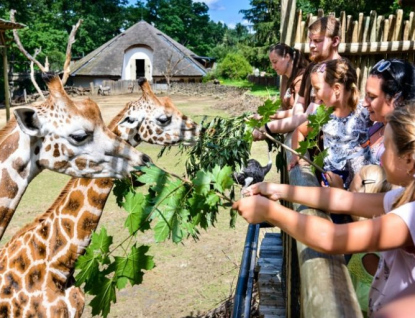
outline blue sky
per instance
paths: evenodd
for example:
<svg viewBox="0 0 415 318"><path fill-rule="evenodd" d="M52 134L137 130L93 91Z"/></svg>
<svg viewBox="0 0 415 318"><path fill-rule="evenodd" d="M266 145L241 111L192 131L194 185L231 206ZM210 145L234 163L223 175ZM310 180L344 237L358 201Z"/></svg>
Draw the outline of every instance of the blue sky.
<svg viewBox="0 0 415 318"><path fill-rule="evenodd" d="M228 28L233 28L238 23L246 24L246 21L243 21L243 15L238 13L242 9L251 9L250 0L192 0L194 1L203 2L207 4L209 8L209 15L211 19L216 22L221 22L227 24ZM133 6L136 2L136 0L129 0L129 3Z"/></svg>
<svg viewBox="0 0 415 318"><path fill-rule="evenodd" d="M227 23L228 27L232 28L238 23L246 24L243 20L243 15L238 12L242 9L251 9L250 0L196 0L207 4L209 8L209 14L212 21L219 22Z"/></svg>

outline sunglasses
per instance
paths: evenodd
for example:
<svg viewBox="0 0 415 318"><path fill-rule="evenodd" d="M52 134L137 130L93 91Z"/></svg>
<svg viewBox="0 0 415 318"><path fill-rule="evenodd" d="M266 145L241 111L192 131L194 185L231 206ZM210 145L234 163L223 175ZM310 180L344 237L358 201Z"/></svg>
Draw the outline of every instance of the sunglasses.
<svg viewBox="0 0 415 318"><path fill-rule="evenodd" d="M404 62L397 60L393 60L393 61L382 59L382 60L375 64L374 68L372 69L380 73L387 71L394 81L400 86L400 84L398 80L396 79L395 74L393 67L393 62L400 63L404 64L402 63Z"/></svg>

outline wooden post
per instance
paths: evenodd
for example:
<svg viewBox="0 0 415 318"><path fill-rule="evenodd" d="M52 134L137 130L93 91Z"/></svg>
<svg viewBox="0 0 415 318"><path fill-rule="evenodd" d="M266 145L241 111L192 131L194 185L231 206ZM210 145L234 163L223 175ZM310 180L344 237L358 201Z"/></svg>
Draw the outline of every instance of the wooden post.
<svg viewBox="0 0 415 318"><path fill-rule="evenodd" d="M293 32L293 29L296 24L294 20L295 20L296 6L296 0L281 0L281 13L280 36L280 41L290 46L294 45L295 36L295 32Z"/></svg>
<svg viewBox="0 0 415 318"><path fill-rule="evenodd" d="M3 61L4 81L4 88L5 98L6 118L7 123L10 119L10 94L8 76L8 70L7 51L5 44L3 47Z"/></svg>

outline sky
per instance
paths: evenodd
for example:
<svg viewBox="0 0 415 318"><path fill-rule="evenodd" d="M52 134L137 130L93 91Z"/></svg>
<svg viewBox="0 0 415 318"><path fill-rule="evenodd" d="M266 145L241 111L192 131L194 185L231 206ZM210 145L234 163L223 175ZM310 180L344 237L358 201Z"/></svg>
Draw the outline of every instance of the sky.
<svg viewBox="0 0 415 318"><path fill-rule="evenodd" d="M204 2L209 8L209 12L210 19L216 22L221 22L226 24L230 28L234 28L237 23L247 24L247 21L243 21L243 15L238 12L242 9L251 9L250 0L192 0L195 2ZM136 2L136 0L129 0L129 5L134 5Z"/></svg>
<svg viewBox="0 0 415 318"><path fill-rule="evenodd" d="M242 9L251 9L250 0L193 0L206 3L209 8L209 15L211 19L216 22L221 22L226 24L230 28L234 28L237 23L246 24L246 21L243 21L243 15L238 12Z"/></svg>

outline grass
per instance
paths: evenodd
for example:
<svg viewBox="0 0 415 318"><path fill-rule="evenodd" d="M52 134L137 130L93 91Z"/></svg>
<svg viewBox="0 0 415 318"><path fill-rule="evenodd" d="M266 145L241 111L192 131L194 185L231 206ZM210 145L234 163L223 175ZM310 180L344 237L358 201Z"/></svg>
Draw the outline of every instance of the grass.
<svg viewBox="0 0 415 318"><path fill-rule="evenodd" d="M279 95L279 89L273 86L265 86L257 84L252 83L247 80L237 80L225 79L221 79L220 82L224 85L237 87L250 89L250 94L255 95L253 96L268 97L275 97Z"/></svg>

